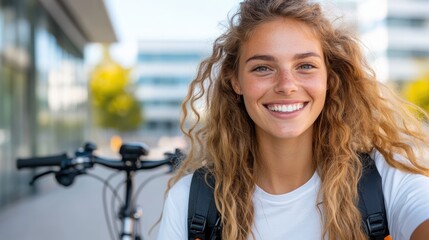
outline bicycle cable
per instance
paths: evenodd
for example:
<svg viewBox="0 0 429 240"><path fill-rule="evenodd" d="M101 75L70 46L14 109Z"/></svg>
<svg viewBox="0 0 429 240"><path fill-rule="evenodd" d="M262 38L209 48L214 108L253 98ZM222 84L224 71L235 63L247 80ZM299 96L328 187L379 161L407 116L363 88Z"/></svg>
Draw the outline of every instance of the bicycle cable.
<svg viewBox="0 0 429 240"><path fill-rule="evenodd" d="M164 176L170 172L168 170L167 172L163 172L155 174L149 177L141 183L138 187L132 200L133 204L135 204L138 196L142 190L148 183L157 178Z"/></svg>
<svg viewBox="0 0 429 240"><path fill-rule="evenodd" d="M134 196L133 197L132 201L135 207L136 205L136 201L140 193L145 186L150 182L160 177L164 176L170 172L168 170L167 172L163 172L155 174L149 177L140 184L137 189ZM148 234L149 236L152 229L151 227L151 229L151 230L146 233ZM143 236L142 232L140 227L140 235Z"/></svg>
<svg viewBox="0 0 429 240"><path fill-rule="evenodd" d="M120 219L114 217L112 213L112 217L111 221L118 236L119 233L117 223L118 225L117 221ZM115 190L118 191L119 191L122 186L126 184L126 180L122 180L124 181L120 181L115 187ZM110 203L111 211L113 213L115 213L115 198L113 198Z"/></svg>
<svg viewBox="0 0 429 240"><path fill-rule="evenodd" d="M113 196L117 198L122 202L122 200L115 189L110 185L109 181L114 177L120 173L120 171L115 171L117 172L112 173L105 179L104 179L97 175L91 173L87 173L87 175L102 182L103 184L102 195L103 205L103 209L106 222L108 226L107 226L109 234L111 240L115 240L114 233L112 233L112 227L110 226L109 215L107 207L106 196L106 191L108 187L112 192Z"/></svg>

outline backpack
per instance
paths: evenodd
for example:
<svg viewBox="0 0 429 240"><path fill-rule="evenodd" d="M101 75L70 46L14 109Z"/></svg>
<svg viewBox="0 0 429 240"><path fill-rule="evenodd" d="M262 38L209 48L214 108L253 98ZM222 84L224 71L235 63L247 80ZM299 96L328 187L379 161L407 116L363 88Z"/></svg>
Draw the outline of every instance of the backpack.
<svg viewBox="0 0 429 240"><path fill-rule="evenodd" d="M220 240L222 227L219 213L216 207L213 194L215 181L214 176L208 172L203 168L199 168L193 174L190 191L188 207L188 240ZM361 179L359 180L358 187L359 198L358 207L362 216L362 225L370 240L382 240L389 235L384 199L380 174L379 174L374 162L368 154L359 154L363 165L363 170Z"/></svg>

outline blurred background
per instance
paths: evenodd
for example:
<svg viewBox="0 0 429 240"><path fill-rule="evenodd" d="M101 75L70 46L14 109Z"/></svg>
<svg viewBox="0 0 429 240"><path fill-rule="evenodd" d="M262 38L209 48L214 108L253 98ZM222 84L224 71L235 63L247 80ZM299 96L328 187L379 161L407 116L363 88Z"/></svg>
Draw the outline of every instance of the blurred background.
<svg viewBox="0 0 429 240"><path fill-rule="evenodd" d="M115 157L121 142L144 142L151 147L150 159L162 158L163 152L187 146L179 128L180 105L187 91L187 86L194 76L199 62L210 54L212 41L226 28L228 18L237 8L240 0L156 0L0 0L0 239L108 239L107 230L102 209L101 184L92 179L78 179L73 187L65 189L56 184L53 177L47 177L31 188L28 183L35 171L16 171L15 158L72 152L87 140L98 144L98 154ZM376 71L379 80L391 86L406 98L429 111L429 0L320 0L329 15L360 36L367 58ZM142 192L143 226L146 239L155 239L157 228L149 235L148 230L160 216L166 183L170 176L166 175L153 182ZM150 177L158 171L143 172L140 180ZM98 169L100 175L109 174L105 169Z"/></svg>

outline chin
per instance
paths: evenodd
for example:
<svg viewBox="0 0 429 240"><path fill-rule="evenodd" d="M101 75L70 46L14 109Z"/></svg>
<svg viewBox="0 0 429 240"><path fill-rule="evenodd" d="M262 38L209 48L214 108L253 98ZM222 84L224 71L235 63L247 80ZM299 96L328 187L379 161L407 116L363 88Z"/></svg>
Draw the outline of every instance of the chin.
<svg viewBox="0 0 429 240"><path fill-rule="evenodd" d="M285 132L277 132L273 134L276 138L283 139L288 139L297 138L303 135L303 132L301 131L289 131Z"/></svg>
<svg viewBox="0 0 429 240"><path fill-rule="evenodd" d="M282 139L286 140L289 139L304 137L304 136L308 137L308 134L311 134L311 128L293 128L287 127L289 128L278 129L277 131L273 130L271 133L275 138Z"/></svg>

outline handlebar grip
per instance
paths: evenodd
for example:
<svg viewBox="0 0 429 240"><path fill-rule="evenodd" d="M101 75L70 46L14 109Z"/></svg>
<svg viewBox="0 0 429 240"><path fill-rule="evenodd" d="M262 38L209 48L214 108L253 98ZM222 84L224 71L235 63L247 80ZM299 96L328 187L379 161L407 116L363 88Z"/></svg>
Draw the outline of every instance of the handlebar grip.
<svg viewBox="0 0 429 240"><path fill-rule="evenodd" d="M63 160L68 158L66 153L63 153L63 154L51 156L44 157L24 158L17 159L16 164L17 169L26 168L32 168L50 166L60 166Z"/></svg>

